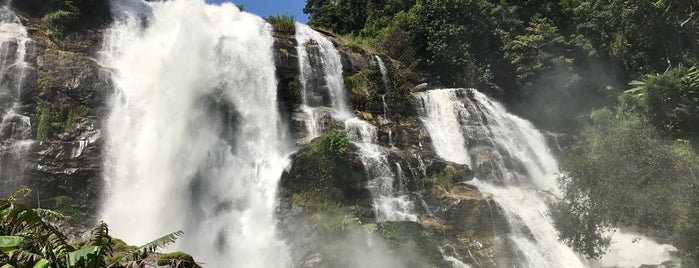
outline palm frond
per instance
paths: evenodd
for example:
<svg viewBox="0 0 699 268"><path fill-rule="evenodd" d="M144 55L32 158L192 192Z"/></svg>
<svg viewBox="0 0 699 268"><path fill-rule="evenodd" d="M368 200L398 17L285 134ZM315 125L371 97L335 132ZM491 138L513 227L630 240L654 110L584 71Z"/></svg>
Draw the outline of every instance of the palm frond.
<svg viewBox="0 0 699 268"><path fill-rule="evenodd" d="M125 255L109 265L110 266L119 263L132 263L140 259L142 259L149 253L153 253L158 249L167 246L167 245L175 242L177 238L178 238L184 234L182 231L178 231L163 236L141 246L135 250Z"/></svg>
<svg viewBox="0 0 699 268"><path fill-rule="evenodd" d="M54 222L64 220L68 218L63 214L59 212L52 210L40 208L37 208L33 210L46 221L50 221Z"/></svg>

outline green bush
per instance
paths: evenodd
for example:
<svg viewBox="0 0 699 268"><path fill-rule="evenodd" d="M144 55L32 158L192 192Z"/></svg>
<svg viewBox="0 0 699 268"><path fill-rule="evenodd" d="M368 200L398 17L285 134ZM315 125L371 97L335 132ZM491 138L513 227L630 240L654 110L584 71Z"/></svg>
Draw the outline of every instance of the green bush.
<svg viewBox="0 0 699 268"><path fill-rule="evenodd" d="M46 101L42 101L37 105L36 112L39 118L39 122L37 128L37 139L43 141L48 141L56 139L58 134L65 132L71 132L81 118L87 116L90 110L87 106L76 104L67 103L60 105L53 104Z"/></svg>
<svg viewBox="0 0 699 268"><path fill-rule="evenodd" d="M646 113L651 119L654 125L666 134L677 137L687 137L699 132L699 112L699 69L696 65L690 68L681 65L668 69L663 73L646 75L639 81L634 81L630 84L635 87L628 91L621 99L625 109L637 110Z"/></svg>
<svg viewBox="0 0 699 268"><path fill-rule="evenodd" d="M383 91L383 81L380 73L369 69L364 69L353 75L348 77L348 83L354 95L353 101L356 108L360 110L366 110L369 102L372 98Z"/></svg>
<svg viewBox="0 0 699 268"><path fill-rule="evenodd" d="M285 35L295 35L295 20L293 15L285 14L278 15L270 16L267 20L273 27L276 32Z"/></svg>
<svg viewBox="0 0 699 268"><path fill-rule="evenodd" d="M43 141L48 141L54 139L57 134L62 132L65 128L65 123L63 123L63 117L58 109L48 102L42 101L37 106L36 110L39 118L39 122L37 128L37 139Z"/></svg>
<svg viewBox="0 0 699 268"><path fill-rule="evenodd" d="M70 31L75 25L79 20L79 14L77 9L60 9L47 13L41 20L41 27L49 37L60 37L64 35Z"/></svg>
<svg viewBox="0 0 699 268"><path fill-rule="evenodd" d="M311 143L311 152L315 154L320 153L326 153L331 155L335 157L341 157L345 155L349 150L349 145L350 141L345 132L341 130L331 130L317 139Z"/></svg>
<svg viewBox="0 0 699 268"><path fill-rule="evenodd" d="M634 113L613 113L607 108L592 112L589 122L576 138L573 148L566 150L561 164L566 172L561 181L565 190L565 199L552 212L562 240L589 257L600 257L609 243L608 230L617 227L630 227L657 238L668 239L678 219L677 207L684 206L685 198L693 195L687 190L698 183L696 175L699 168L696 154L687 142L673 142L663 139L658 132L644 116Z"/></svg>

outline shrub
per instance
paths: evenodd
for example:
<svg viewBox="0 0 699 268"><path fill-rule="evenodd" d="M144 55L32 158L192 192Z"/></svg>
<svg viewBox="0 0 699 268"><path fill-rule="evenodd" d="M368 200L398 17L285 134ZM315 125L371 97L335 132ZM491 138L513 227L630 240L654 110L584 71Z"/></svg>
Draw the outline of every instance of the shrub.
<svg viewBox="0 0 699 268"><path fill-rule="evenodd" d="M295 20L293 15L286 14L282 14L278 15L271 16L267 19L269 23L274 27L275 32L285 35L295 35Z"/></svg>
<svg viewBox="0 0 699 268"><path fill-rule="evenodd" d="M79 14L76 9L68 10L64 9L60 9L47 13L41 20L41 27L49 37L60 37L66 34L69 30L75 26L79 19Z"/></svg>
<svg viewBox="0 0 699 268"><path fill-rule="evenodd" d="M57 133L59 133L65 128L65 124L62 123L62 117L58 109L48 102L43 101L38 104L36 109L39 118L39 122L37 128L37 139L43 141L48 141L53 139Z"/></svg>

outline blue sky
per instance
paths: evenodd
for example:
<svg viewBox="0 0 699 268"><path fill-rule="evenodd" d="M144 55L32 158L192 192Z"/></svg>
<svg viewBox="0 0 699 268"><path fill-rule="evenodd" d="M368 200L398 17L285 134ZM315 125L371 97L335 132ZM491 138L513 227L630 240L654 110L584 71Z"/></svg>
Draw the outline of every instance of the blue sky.
<svg viewBox="0 0 699 268"><path fill-rule="evenodd" d="M300 22L306 23L309 17L301 11L305 5L305 0L205 0L209 3L213 3L215 4L225 2L232 2L238 4L243 4L245 11L256 14L262 17L267 17L271 15L283 14L286 13L294 15L295 19Z"/></svg>

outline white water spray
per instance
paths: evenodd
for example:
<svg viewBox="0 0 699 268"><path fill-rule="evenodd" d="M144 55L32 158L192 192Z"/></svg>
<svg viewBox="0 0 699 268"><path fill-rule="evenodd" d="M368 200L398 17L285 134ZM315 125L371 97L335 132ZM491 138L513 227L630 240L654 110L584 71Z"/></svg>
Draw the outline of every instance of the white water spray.
<svg viewBox="0 0 699 268"><path fill-rule="evenodd" d="M386 153L381 146L377 145L377 141L376 128L372 125L357 118L353 118L345 121L346 128L350 137L358 140L354 144L358 146L360 150L360 158L370 179L368 182L367 188L371 191L373 198L373 205L377 215L377 221L417 221L417 217L413 211L413 205L408 196L406 191L401 191L400 182L397 188L394 184L397 176L391 171Z"/></svg>
<svg viewBox="0 0 699 268"><path fill-rule="evenodd" d="M554 194L558 192L555 182L556 162L546 146L542 135L528 122L506 112L502 107L475 90L447 89L431 91L418 95L423 104L424 113L422 119L431 136L438 155L447 160L470 165L476 172L477 179L471 182L482 191L491 194L502 209L511 227L508 237L514 244L519 257L516 261L523 267L585 267L573 251L557 239L557 233L548 214L548 207L540 191L547 191ZM502 183L509 186L496 186L487 181ZM472 96L472 101L462 101L468 96Z"/></svg>
<svg viewBox="0 0 699 268"><path fill-rule="evenodd" d="M396 191L394 183L396 176L391 170L386 153L378 143L376 127L365 121L351 115L346 105L344 96L345 88L340 55L332 43L318 32L303 24L296 23L297 50L299 57L301 90L303 99L302 110L306 115L309 140L320 135L323 130L323 125L333 120L343 122L348 135L358 141L354 142L360 149L360 158L369 177L368 188L372 194L378 221L416 221L417 217L413 212L412 203L407 194Z"/></svg>
<svg viewBox="0 0 699 268"><path fill-rule="evenodd" d="M31 138L31 119L21 111L22 105L20 100L23 94L22 90L25 82L29 65L26 60L27 54L32 42L26 29L22 24L20 20L9 7L9 1L3 1L0 11L0 133L0 177L2 181L0 193L4 196L9 195L21 185L23 169L26 164L24 160L30 146L34 142Z"/></svg>
<svg viewBox="0 0 699 268"><path fill-rule="evenodd" d="M277 105L275 70L273 56L271 26L260 18L240 11L232 4L208 5L202 0L154 2L114 0L112 6L116 21L106 36L102 60L104 65L112 68L116 90L107 124L106 158L105 162L106 196L102 214L114 234L130 243L140 244L175 230L183 230L185 235L176 246L210 267L287 267L290 260L286 246L277 236L274 217L277 183L288 160L289 147L284 141Z"/></svg>
<svg viewBox="0 0 699 268"><path fill-rule="evenodd" d="M347 107L345 99L345 87L340 54L329 40L308 26L300 23L296 23L296 35L299 64L300 88L302 100L301 110L305 115L308 135L307 140L317 137L322 133L325 124L333 120L343 121L353 116Z"/></svg>
<svg viewBox="0 0 699 268"><path fill-rule="evenodd" d="M381 73L384 86L384 93L387 93L391 91L391 85L388 74L388 71L383 61L380 56L376 55L375 54L375 58L379 67L380 73Z"/></svg>
<svg viewBox="0 0 699 268"><path fill-rule="evenodd" d="M507 112L502 105L489 99L483 94L475 90L457 89L444 89L422 93L417 96L422 103L422 120L431 136L438 155L447 160L470 165L476 172L476 179L470 183L486 193L490 193L501 208L510 226L508 237L515 247L518 265L522 267L583 267L587 266L580 257L558 239L556 230L549 215L548 200L560 198L561 192L556 181L558 171L558 164L547 145L543 136L531 123ZM612 255L591 266L636 267L642 264L657 264L668 259L668 246L659 245L646 239L645 244L631 244L626 242L628 235L620 233L615 235L612 244L612 251L625 256Z"/></svg>

